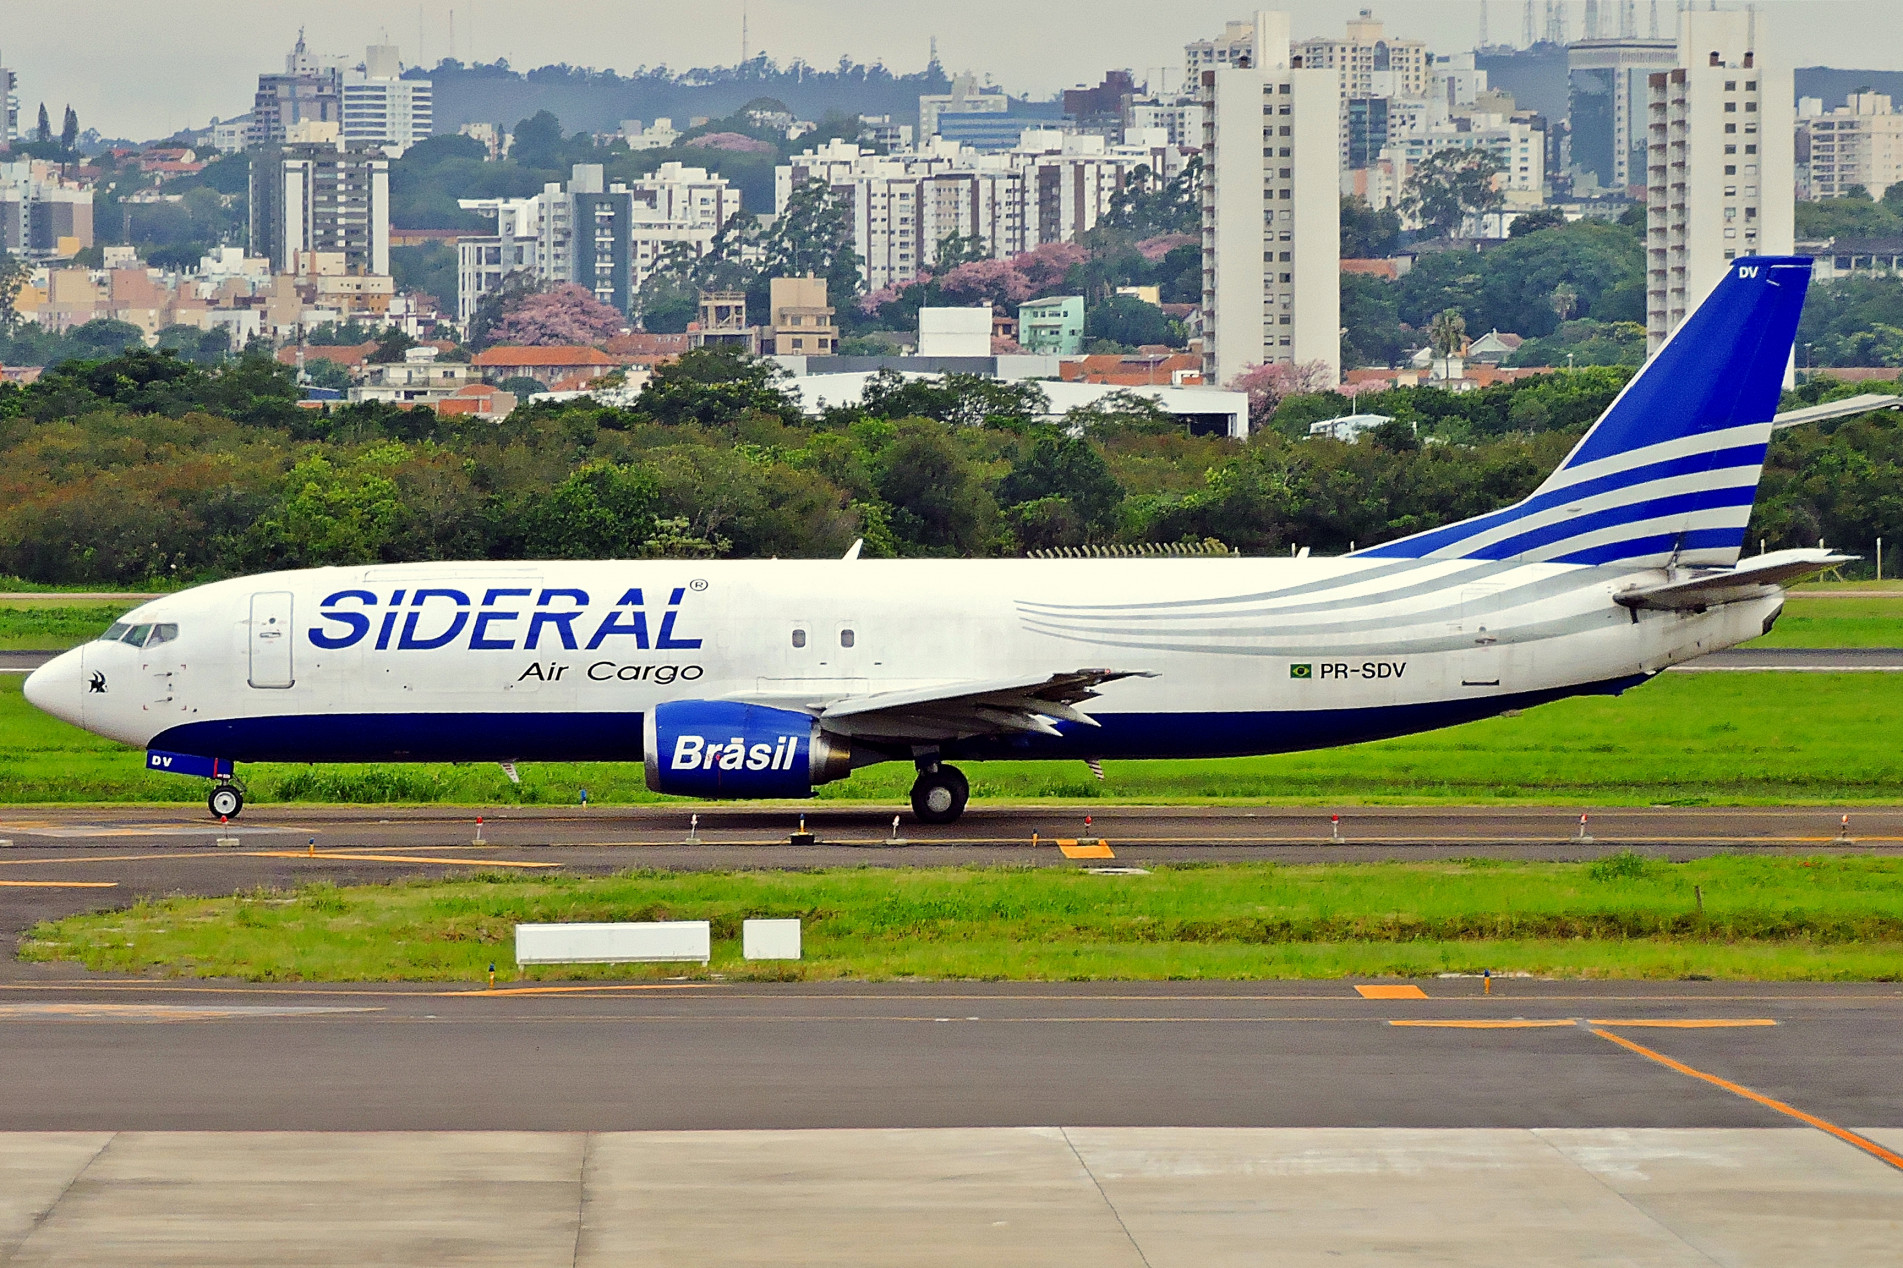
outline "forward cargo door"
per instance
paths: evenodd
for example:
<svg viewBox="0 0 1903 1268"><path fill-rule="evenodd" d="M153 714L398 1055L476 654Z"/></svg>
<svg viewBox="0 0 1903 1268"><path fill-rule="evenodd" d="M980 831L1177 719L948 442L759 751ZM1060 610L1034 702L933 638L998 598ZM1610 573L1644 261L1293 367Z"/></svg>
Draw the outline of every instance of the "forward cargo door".
<svg viewBox="0 0 1903 1268"><path fill-rule="evenodd" d="M293 595L289 592L260 592L251 597L249 629L249 686L262 689L287 689L293 686Z"/></svg>

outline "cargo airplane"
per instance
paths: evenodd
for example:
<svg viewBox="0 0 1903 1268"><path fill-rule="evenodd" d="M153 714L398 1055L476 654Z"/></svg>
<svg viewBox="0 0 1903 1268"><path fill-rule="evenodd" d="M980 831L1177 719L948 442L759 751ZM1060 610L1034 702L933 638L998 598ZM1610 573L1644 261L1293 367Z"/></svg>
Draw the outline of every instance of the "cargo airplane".
<svg viewBox="0 0 1903 1268"><path fill-rule="evenodd" d="M796 798L876 762L913 763L912 807L921 821L949 823L965 810L969 785L954 761L1205 758L1311 749L1425 731L1581 694L1620 694L1666 668L1766 633L1785 602L1782 585L1840 560L1820 548L1740 556L1812 265L1806 258L1738 258L1723 279L1535 492L1503 510L1331 558L442 562L323 568L230 579L154 599L31 675L24 690L35 706L87 730L145 750L150 769L208 778L212 814L235 816L244 804L237 763L643 761L653 791L699 798Z"/></svg>

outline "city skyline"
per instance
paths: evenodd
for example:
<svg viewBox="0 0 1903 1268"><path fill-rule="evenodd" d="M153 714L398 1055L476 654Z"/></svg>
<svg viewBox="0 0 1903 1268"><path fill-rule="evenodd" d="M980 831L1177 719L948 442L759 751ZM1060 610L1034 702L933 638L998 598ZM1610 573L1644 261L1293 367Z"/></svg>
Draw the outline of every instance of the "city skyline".
<svg viewBox="0 0 1903 1268"><path fill-rule="evenodd" d="M316 9L282 2L240 9L229 0L182 0L160 9L119 0L75 0L58 25L17 26L0 47L0 63L18 71L24 125L43 99L54 116L71 103L85 126L108 136L148 139L247 111L258 71L280 61L303 26L313 52L359 59L365 46L388 38L409 62L507 60L519 69L563 62L600 69L729 65L739 60L744 7L748 51L827 67L844 56L904 73L925 66L933 39L946 70L988 74L1015 93L1042 98L1080 82L1094 82L1106 67L1181 70L1181 46L1253 11L1250 5L1188 0L1160 14L1131 0L1104 0L1081 25L1063 11L1028 11L992 0L964 4L954 23L943 10L912 0L704 0L691 17L652 1L574 0L559 6L560 23L528 20L555 5L505 6L497 0L427 0L394 22L391 6L346 0ZM1859 69L1903 69L1903 30L1886 21L1891 0L1765 0L1759 7L1790 35L1782 55L1793 65L1821 64ZM1481 0L1399 0L1372 8L1397 36L1426 39L1436 52L1462 51L1478 38ZM1312 0L1288 6L1297 37L1333 31L1365 5L1359 0ZM1516 0L1491 0L1489 32L1496 43L1518 40L1521 6ZM80 58L73 55L70 33L74 29L118 33ZM1030 38L997 40L997 32L1015 27ZM198 70L186 77L167 72L195 60ZM1570 13L1576 35L1583 7L1574 0ZM1852 56L1844 32L1857 35Z"/></svg>

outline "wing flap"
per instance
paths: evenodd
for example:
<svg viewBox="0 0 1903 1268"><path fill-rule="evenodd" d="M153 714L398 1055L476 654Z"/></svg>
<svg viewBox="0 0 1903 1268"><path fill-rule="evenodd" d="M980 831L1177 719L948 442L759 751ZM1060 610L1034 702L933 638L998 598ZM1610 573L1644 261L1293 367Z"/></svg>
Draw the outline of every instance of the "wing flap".
<svg viewBox="0 0 1903 1268"><path fill-rule="evenodd" d="M1097 723L1076 706L1099 695L1096 688L1121 678L1154 676L1146 672L1103 669L1079 670L1004 680L954 682L903 691L885 692L839 700L820 712L820 720L829 729L843 734L909 741L943 741L980 735L1022 733L1058 735L1057 721L1097 727Z"/></svg>

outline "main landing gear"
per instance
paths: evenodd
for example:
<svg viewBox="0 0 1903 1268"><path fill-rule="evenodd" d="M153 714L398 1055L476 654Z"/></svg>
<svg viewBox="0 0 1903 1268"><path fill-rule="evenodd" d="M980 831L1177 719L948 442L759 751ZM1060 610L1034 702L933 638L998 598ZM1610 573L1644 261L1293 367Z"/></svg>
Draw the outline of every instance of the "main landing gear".
<svg viewBox="0 0 1903 1268"><path fill-rule="evenodd" d="M917 779L911 791L911 802L915 815L920 822L932 824L948 824L958 820L966 807L969 796L969 783L957 768L932 762L928 765L921 763Z"/></svg>
<svg viewBox="0 0 1903 1268"><path fill-rule="evenodd" d="M244 804L243 791L234 783L216 783L207 796L207 806L213 816L222 820L236 818L240 813Z"/></svg>

